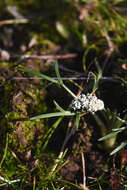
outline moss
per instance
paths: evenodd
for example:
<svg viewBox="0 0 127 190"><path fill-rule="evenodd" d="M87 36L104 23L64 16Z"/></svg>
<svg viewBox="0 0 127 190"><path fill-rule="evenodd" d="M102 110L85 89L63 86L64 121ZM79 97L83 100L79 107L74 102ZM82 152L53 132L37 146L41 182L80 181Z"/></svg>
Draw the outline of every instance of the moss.
<svg viewBox="0 0 127 190"><path fill-rule="evenodd" d="M32 96L34 102L38 110L38 106L40 102L40 99L42 99L42 103L44 97L40 97L40 94L38 90L37 89L35 94L35 89L32 90L26 92L26 99L24 99L24 103L16 106L16 110L12 112L10 112L6 114L6 118L7 124L9 129L11 129L11 132L9 136L11 145L13 147L19 151L34 146L35 142L33 141L36 141L36 145L35 146L39 143L44 131L44 126L43 122L39 120L31 121L29 120L28 115L29 115L27 111L28 109L28 104ZM38 111L39 112L46 110L46 105L43 103L40 107ZM30 107L31 111L28 112L33 112L32 107L32 106ZM29 93L29 97L28 99L28 95ZM25 141L24 143L21 141Z"/></svg>

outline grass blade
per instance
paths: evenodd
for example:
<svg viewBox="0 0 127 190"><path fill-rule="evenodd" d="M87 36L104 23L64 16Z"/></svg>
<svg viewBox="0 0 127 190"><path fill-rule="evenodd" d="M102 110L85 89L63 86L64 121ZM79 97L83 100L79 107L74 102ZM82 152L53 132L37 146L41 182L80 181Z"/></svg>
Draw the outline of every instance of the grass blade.
<svg viewBox="0 0 127 190"><path fill-rule="evenodd" d="M98 141L102 141L114 136L118 134L120 131L114 131L110 133L109 134L104 136L104 137L98 139Z"/></svg>
<svg viewBox="0 0 127 190"><path fill-rule="evenodd" d="M127 141L124 142L120 144L122 145L119 146L110 153L110 155L112 155L124 148L127 144Z"/></svg>
<svg viewBox="0 0 127 190"><path fill-rule="evenodd" d="M107 135L106 135L103 137L99 139L98 140L98 141L102 141L114 136L126 129L126 127L121 127L123 128L117 128L119 129L115 128L117 129L112 129L112 132Z"/></svg>
<svg viewBox="0 0 127 190"><path fill-rule="evenodd" d="M59 112L44 114L32 117L31 119L30 117L30 120L41 119L54 117L65 116L72 116L76 114L74 113L72 113L68 111L64 111L66 112Z"/></svg>
<svg viewBox="0 0 127 190"><path fill-rule="evenodd" d="M113 131L117 131L121 132L126 129L127 129L127 127L120 127L122 128L116 128L111 130Z"/></svg>
<svg viewBox="0 0 127 190"><path fill-rule="evenodd" d="M97 181L99 188L99 190L102 190L102 188L98 179Z"/></svg>
<svg viewBox="0 0 127 190"><path fill-rule="evenodd" d="M6 158L7 151L8 147L8 135L7 133L6 139L6 143L4 151L4 154L2 159L0 163L0 169L3 163Z"/></svg>
<svg viewBox="0 0 127 190"><path fill-rule="evenodd" d="M53 83L59 84L57 83L60 83L56 80L46 75L42 74L38 72L36 72L29 70L20 69L22 72L32 74L36 76L47 80Z"/></svg>
<svg viewBox="0 0 127 190"><path fill-rule="evenodd" d="M61 79L59 71L58 64L59 63L55 62L55 69L56 75L58 79L58 81L61 85L63 83L62 79Z"/></svg>

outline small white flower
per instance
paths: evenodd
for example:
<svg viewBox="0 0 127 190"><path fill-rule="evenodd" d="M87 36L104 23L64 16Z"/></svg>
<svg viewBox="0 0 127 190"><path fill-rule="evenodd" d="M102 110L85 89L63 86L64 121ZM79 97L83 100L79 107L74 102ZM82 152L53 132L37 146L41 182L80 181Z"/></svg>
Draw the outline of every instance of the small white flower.
<svg viewBox="0 0 127 190"><path fill-rule="evenodd" d="M95 95L91 94L88 93L87 95L87 99L90 101L96 101L97 99L97 97Z"/></svg>
<svg viewBox="0 0 127 190"><path fill-rule="evenodd" d="M80 110L81 109L81 105L80 101L77 100L79 99L76 99L72 101L72 108L75 110Z"/></svg>
<svg viewBox="0 0 127 190"><path fill-rule="evenodd" d="M104 108L104 102L101 100L99 98L97 104L98 110L103 110Z"/></svg>
<svg viewBox="0 0 127 190"><path fill-rule="evenodd" d="M72 101L72 109L75 111L79 110L82 111L88 111L94 113L99 110L100 110L104 109L104 105L103 101L97 98L96 95L90 94L88 93L87 95L83 94L82 94L77 98Z"/></svg>
<svg viewBox="0 0 127 190"><path fill-rule="evenodd" d="M85 94L81 94L78 98L78 100L80 100L82 102L86 100L87 98Z"/></svg>
<svg viewBox="0 0 127 190"><path fill-rule="evenodd" d="M89 100L87 98L86 100L82 102L82 109L84 110L88 110L89 104Z"/></svg>

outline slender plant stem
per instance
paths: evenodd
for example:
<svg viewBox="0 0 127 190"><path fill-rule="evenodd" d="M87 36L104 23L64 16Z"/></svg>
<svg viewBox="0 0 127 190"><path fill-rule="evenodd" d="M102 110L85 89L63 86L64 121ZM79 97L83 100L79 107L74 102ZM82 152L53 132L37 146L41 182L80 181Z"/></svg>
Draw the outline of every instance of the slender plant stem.
<svg viewBox="0 0 127 190"><path fill-rule="evenodd" d="M6 145L4 150L4 154L2 159L0 163L0 169L6 157L8 145L8 135L7 133L6 141Z"/></svg>
<svg viewBox="0 0 127 190"><path fill-rule="evenodd" d="M77 98L75 94L68 88L66 87L64 83L61 84L61 85L73 98Z"/></svg>

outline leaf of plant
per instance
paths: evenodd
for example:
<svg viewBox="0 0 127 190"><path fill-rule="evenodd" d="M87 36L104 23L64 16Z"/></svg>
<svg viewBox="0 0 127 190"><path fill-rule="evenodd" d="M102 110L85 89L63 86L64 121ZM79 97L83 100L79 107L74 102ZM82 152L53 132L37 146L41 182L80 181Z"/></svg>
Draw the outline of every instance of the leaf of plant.
<svg viewBox="0 0 127 190"><path fill-rule="evenodd" d="M127 122L126 120L122 119L121 118L117 116L117 118L122 124L126 124Z"/></svg>
<svg viewBox="0 0 127 190"><path fill-rule="evenodd" d="M59 163L55 171L54 171L52 176L56 177L55 176L55 174L59 172L59 170L63 167L65 163L65 159L64 159L68 150L68 148L66 148L62 154L60 160L59 158ZM59 189L58 188L58 190L59 190Z"/></svg>
<svg viewBox="0 0 127 190"><path fill-rule="evenodd" d="M66 28L66 26L62 23L58 21L56 23L56 28L58 32L59 32L61 36L67 39L68 39L70 34L68 28Z"/></svg>
<svg viewBox="0 0 127 190"><path fill-rule="evenodd" d="M110 153L110 155L112 155L124 148L127 144L127 141L123 142L122 142L120 146L119 146Z"/></svg>
<svg viewBox="0 0 127 190"><path fill-rule="evenodd" d="M80 114L76 114L76 127L78 130L80 118Z"/></svg>
<svg viewBox="0 0 127 190"><path fill-rule="evenodd" d="M111 130L113 131L117 131L121 132L126 129L127 129L127 127L120 127L122 128L116 128Z"/></svg>
<svg viewBox="0 0 127 190"><path fill-rule="evenodd" d="M57 109L61 112L65 112L65 110L61 107L60 107L56 101L53 101Z"/></svg>
<svg viewBox="0 0 127 190"><path fill-rule="evenodd" d="M99 190L102 190L102 188L98 179L97 181L99 188Z"/></svg>
<svg viewBox="0 0 127 190"><path fill-rule="evenodd" d="M72 116L76 114L74 113L72 113L68 111L64 111L66 112L59 112L44 114L32 117L31 119L30 117L30 120L41 119L54 117L65 116Z"/></svg>
<svg viewBox="0 0 127 190"><path fill-rule="evenodd" d="M126 127L121 127L123 128L117 128L119 129L115 128L117 129L112 129L112 132L107 135L106 135L103 137L99 139L98 140L98 141L102 141L114 136L126 129Z"/></svg>
<svg viewBox="0 0 127 190"><path fill-rule="evenodd" d="M104 136L104 137L98 139L98 141L102 141L114 136L118 134L120 131L114 131L110 133L109 134Z"/></svg>
<svg viewBox="0 0 127 190"><path fill-rule="evenodd" d="M32 74L39 77L47 80L54 83L58 84L58 81L46 75L42 74L38 72L36 72L29 70L19 69L22 71L26 73Z"/></svg>
<svg viewBox="0 0 127 190"><path fill-rule="evenodd" d="M58 79L58 81L61 85L63 83L62 79L61 79L59 71L58 64L59 63L55 62L55 69L56 75Z"/></svg>
<svg viewBox="0 0 127 190"><path fill-rule="evenodd" d="M111 123L115 126L117 127L115 128L120 128L122 125L126 123L126 121L117 116L113 118L114 120L115 121Z"/></svg>

